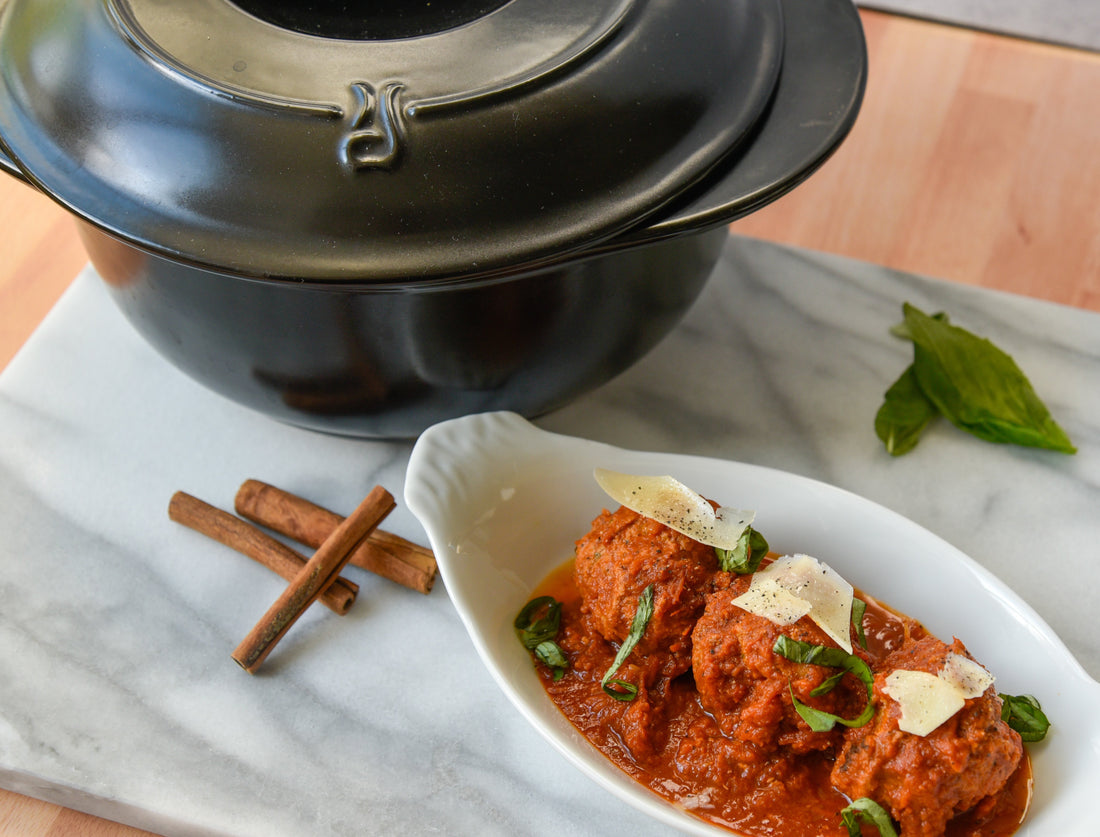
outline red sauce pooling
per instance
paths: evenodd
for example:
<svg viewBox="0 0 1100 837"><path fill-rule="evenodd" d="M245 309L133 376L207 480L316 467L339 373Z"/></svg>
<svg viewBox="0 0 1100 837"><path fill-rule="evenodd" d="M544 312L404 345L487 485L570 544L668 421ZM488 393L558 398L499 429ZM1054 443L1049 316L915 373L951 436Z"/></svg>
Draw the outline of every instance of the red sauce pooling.
<svg viewBox="0 0 1100 837"><path fill-rule="evenodd" d="M848 836L839 813L850 801L831 785L832 754L826 752L798 754L782 750L759 760L744 762L742 750L722 732L715 718L702 707L691 670L662 684L656 694L643 690L633 702L613 700L603 692L600 681L614 659L617 648L591 629L581 613L581 597L570 561L551 574L533 595L549 595L563 603L562 626L557 641L570 660L570 671L556 683L546 668L539 666L540 678L549 696L584 737L618 767L659 796L702 820L751 837ZM1025 750L1024 757L1002 791L975 809L950 821L946 837L1007 837L1017 830L1026 813L1031 793L1031 766ZM868 604L864 623L870 657L879 659L899 646L908 634L924 635L924 630L912 620L899 616L873 599L857 592ZM868 825L864 834L878 833Z"/></svg>

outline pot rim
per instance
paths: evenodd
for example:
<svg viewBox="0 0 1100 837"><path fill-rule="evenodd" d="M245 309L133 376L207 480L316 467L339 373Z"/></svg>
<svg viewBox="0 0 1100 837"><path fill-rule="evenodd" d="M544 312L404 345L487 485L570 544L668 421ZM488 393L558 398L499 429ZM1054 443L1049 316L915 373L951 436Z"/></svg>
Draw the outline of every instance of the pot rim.
<svg viewBox="0 0 1100 837"><path fill-rule="evenodd" d="M364 263L379 281L422 280L499 270L582 251L651 219L735 152L769 105L781 69L784 29L780 0L697 0L690 15L675 15L675 4L656 0L514 0L474 22L416 38L369 42L326 39L287 31L258 20L226 0L195 0L217 17L221 47L210 49L186 23L203 17L150 0L0 0L0 142L24 178L95 226L150 252L213 269L262 277L361 282ZM498 66L501 42L522 53L513 73ZM534 19L546 31L528 42L513 37ZM287 67L311 67L298 80Z"/></svg>

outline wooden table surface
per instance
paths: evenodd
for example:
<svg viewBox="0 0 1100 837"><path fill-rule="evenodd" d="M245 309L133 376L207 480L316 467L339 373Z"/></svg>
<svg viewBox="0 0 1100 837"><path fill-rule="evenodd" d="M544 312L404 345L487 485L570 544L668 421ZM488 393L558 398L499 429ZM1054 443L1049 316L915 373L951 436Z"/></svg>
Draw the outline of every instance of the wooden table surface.
<svg viewBox="0 0 1100 837"><path fill-rule="evenodd" d="M790 195L732 226L739 233L857 258L924 275L993 288L1100 311L1100 55L997 36L873 12L863 12L870 57L869 85L860 118L844 146L813 178ZM87 260L69 217L48 199L10 177L0 177L0 369L10 360ZM133 837L144 832L10 792L0 791L0 834L4 837Z"/></svg>

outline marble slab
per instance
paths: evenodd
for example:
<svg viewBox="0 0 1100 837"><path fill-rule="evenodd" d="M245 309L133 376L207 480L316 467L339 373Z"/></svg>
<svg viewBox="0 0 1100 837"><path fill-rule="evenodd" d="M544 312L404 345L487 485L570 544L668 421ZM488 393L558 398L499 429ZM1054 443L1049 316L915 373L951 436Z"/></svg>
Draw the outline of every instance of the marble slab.
<svg viewBox="0 0 1100 837"><path fill-rule="evenodd" d="M866 8L954 25L978 29L1009 36L1040 41L1092 51L1100 51L1100 16L1095 0L857 0L858 4Z"/></svg>
<svg viewBox="0 0 1100 837"><path fill-rule="evenodd" d="M583 778L526 725L483 670L441 583L426 597L349 568L362 590L356 606L343 618L315 606L302 618L255 677L242 672L228 655L280 591L281 582L253 563L167 520L167 500L179 488L227 509L241 480L266 479L346 514L378 482L400 498L410 443L344 440L276 424L205 391L164 363L118 314L90 268L82 273L0 380L0 786L170 835L606 834L658 834L663 830ZM682 325L638 365L602 388L536 423L548 429L636 448L689 452L764 464L825 480L880 502L928 527L998 574L1048 620L1093 677L1100 677L1100 641L1093 626L1100 595L1100 315L899 273L857 262L733 237L712 280ZM882 393L908 362L909 348L887 334L906 300L988 336L1013 354L1079 447L1073 457L982 443L941 422L907 457L886 456L871 427ZM385 528L423 542L423 532L406 508L397 508Z"/></svg>

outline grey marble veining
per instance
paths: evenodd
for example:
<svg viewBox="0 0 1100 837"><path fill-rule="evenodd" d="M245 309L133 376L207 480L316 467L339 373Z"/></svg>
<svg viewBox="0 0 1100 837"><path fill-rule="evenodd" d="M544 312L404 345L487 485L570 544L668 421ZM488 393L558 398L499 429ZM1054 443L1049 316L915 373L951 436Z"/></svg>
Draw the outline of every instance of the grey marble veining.
<svg viewBox="0 0 1100 837"><path fill-rule="evenodd" d="M988 31L1004 35L1047 42L1094 51L1100 50L1100 12L1094 0L858 0L858 4L868 8Z"/></svg>
<svg viewBox="0 0 1100 837"><path fill-rule="evenodd" d="M208 393L165 364L126 325L89 269L79 278L0 380L0 785L168 834L294 835L545 834L659 833L660 829L582 777L528 728L483 670L441 584L426 598L349 568L362 587L358 603L345 618L314 607L294 627L255 678L242 673L228 654L277 595L282 583L259 566L167 520L167 499L179 488L227 509L244 478L263 478L345 513L378 482L400 498L410 444L340 439L282 426ZM536 422L545 428L630 447L682 451L764 464L827 480L877 501L932 529L1002 577L1048 620L1093 677L1100 677L1100 646L1090 626L1100 600L1100 315L887 271L880 267L734 238L716 274L684 323L636 367L576 403ZM908 362L908 347L887 334L906 300L986 335L1012 353L1081 450L1073 457L981 443L940 422L908 456L890 459L873 434L872 419L883 392ZM384 525L423 542L418 522L400 506Z"/></svg>

